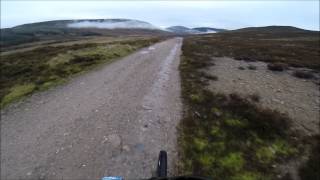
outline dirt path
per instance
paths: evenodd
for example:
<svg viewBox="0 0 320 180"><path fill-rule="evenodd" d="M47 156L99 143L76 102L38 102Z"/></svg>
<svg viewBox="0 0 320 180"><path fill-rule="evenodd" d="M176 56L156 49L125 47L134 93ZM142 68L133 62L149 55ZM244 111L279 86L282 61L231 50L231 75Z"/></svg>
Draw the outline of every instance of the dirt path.
<svg viewBox="0 0 320 180"><path fill-rule="evenodd" d="M123 176L127 179L138 178L150 178L156 167L158 154L161 149L167 150L169 158L169 174L171 174L174 160L177 156L176 147L176 127L181 115L180 84L178 68L182 40L177 38L162 42L142 50L93 72L75 78L68 84L32 96L3 110L1 125L1 179L99 179L104 176L117 175Z"/></svg>

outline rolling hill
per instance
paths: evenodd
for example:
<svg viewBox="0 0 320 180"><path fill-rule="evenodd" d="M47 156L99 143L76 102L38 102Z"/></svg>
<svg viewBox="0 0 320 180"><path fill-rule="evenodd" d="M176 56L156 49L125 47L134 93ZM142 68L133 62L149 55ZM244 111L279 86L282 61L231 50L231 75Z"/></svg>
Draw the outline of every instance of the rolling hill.
<svg viewBox="0 0 320 180"><path fill-rule="evenodd" d="M265 26L261 27L248 27L235 30L232 32L256 32L273 33L295 33L308 32L312 32L312 31L295 27L291 26Z"/></svg>
<svg viewBox="0 0 320 180"><path fill-rule="evenodd" d="M20 44L44 40L63 40L73 38L85 37L90 36L116 36L139 35L168 35L172 33L160 29L147 22L135 20L125 19L82 19L80 20L62 20L33 23L16 26L11 28L7 28L1 29L1 39L0 44L2 48Z"/></svg>
<svg viewBox="0 0 320 180"><path fill-rule="evenodd" d="M248 37L252 38L254 37L258 37L260 38L264 36L270 38L271 36L274 38L297 38L301 37L305 38L310 37L315 37L319 36L319 31L313 31L299 28L291 26L265 26L263 27L251 27L243 28L235 30L223 32L224 33L226 33L230 35L235 35L237 36L241 35L241 37Z"/></svg>

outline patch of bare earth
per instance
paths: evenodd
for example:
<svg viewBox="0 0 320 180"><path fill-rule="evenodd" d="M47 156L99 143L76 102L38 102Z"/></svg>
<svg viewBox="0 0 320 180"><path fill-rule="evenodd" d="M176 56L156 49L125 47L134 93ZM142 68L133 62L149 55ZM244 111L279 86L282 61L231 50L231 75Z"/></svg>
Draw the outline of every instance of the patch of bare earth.
<svg viewBox="0 0 320 180"><path fill-rule="evenodd" d="M294 68L290 68L287 70L281 72L268 70L266 62L251 62L235 60L232 58L222 57L213 59L215 65L210 67L207 71L210 75L217 77L217 80L209 82L209 88L215 92L227 94L236 93L246 97L255 99L257 105L270 109L273 109L286 114L293 120L292 125L293 130L297 130L307 137L319 134L319 127L320 119L319 115L320 109L319 73L313 72L315 77L312 79L301 79L293 76L293 73L298 69ZM289 173L292 180L300 180L298 173L299 168L307 159L308 153L293 159L287 163L280 166L281 172L284 174Z"/></svg>
<svg viewBox="0 0 320 180"><path fill-rule="evenodd" d="M214 58L215 66L211 66L208 73L218 77L218 81L211 81L209 88L215 92L219 92L228 94L233 93L237 93L245 96L258 95L259 99L259 106L277 110L283 113L287 113L293 121L293 129L300 130L307 135L314 135L319 133L319 120L320 104L319 99L320 95L319 88L319 84L314 82L319 81L319 74L315 74L316 79L300 79L293 76L292 74L295 69L291 68L289 70L278 72L268 70L266 62L252 62L240 61L225 57L220 58Z"/></svg>

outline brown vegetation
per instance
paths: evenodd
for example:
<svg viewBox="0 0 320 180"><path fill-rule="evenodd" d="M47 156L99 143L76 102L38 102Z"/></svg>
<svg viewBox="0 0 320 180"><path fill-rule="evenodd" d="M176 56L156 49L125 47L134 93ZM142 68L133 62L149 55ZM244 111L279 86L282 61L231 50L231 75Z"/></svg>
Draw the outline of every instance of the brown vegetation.
<svg viewBox="0 0 320 180"><path fill-rule="evenodd" d="M286 31L273 33L273 31L233 31L207 35L195 36L192 38L202 47L198 53L201 53L211 51L210 55L218 57L224 56L233 57L238 60L253 61L264 61L270 63L274 63L278 62L288 64L289 66L300 67L307 67L313 69L320 70L319 51L319 32L305 31Z"/></svg>
<svg viewBox="0 0 320 180"><path fill-rule="evenodd" d="M310 72L299 70L295 70L297 71L294 71L293 75L296 77L304 79L310 79L314 77L314 75Z"/></svg>
<svg viewBox="0 0 320 180"><path fill-rule="evenodd" d="M301 134L290 130L292 120L285 114L255 105L260 99L259 95L254 94L246 98L236 94L225 95L207 90L206 74L203 70L211 65L212 57L230 56L235 57L239 60L253 61L257 60L275 63L277 69L285 70L287 64L294 66L298 65L319 70L320 64L317 60L318 45L315 37L311 35L311 40L282 40L272 35L266 36L251 36L243 36L239 33L222 33L224 34L205 35L189 37L184 40L182 61L180 65L182 84L182 95L185 106L185 111L181 125L180 138L182 165L183 173L213 177L217 179L272 179L279 178L280 170L273 167L287 162L291 159L306 151ZM291 51L298 48L286 45L282 46L284 42L302 46L296 51ZM280 178L291 178L287 175ZM253 66L247 69L255 69ZM238 69L245 69L243 66Z"/></svg>
<svg viewBox="0 0 320 180"><path fill-rule="evenodd" d="M287 68L287 64L283 63L269 63L267 67L268 67L269 70L274 71L283 71Z"/></svg>

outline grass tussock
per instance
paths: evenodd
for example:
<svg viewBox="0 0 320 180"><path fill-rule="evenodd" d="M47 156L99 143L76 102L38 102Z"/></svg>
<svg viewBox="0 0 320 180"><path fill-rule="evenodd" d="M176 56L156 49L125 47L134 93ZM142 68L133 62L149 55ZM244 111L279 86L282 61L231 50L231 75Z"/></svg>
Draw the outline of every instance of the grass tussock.
<svg viewBox="0 0 320 180"><path fill-rule="evenodd" d="M245 70L247 68L240 66L237 68L240 70Z"/></svg>
<svg viewBox="0 0 320 180"><path fill-rule="evenodd" d="M250 70L257 70L257 67L253 65L249 65L248 68Z"/></svg>
<svg viewBox="0 0 320 180"><path fill-rule="evenodd" d="M278 63L280 62L276 63L269 63L267 66L268 69L272 71L285 71L283 70L287 69L288 65L284 63Z"/></svg>
<svg viewBox="0 0 320 180"><path fill-rule="evenodd" d="M299 136L290 131L290 120L287 115L273 110L261 108L254 103L259 101L260 97L257 95L253 95L249 98L245 98L237 94L224 95L213 92L206 89L207 83L201 79L206 75L201 70L210 64L212 54L211 48L206 46L206 42L195 37L189 37L184 40L182 61L180 65L182 84L182 95L185 109L181 126L179 143L181 148L180 150L182 161L182 173L212 177L216 179L223 179L227 180L240 179L260 180L265 179L276 179L279 173L275 166L285 162L299 155L304 149Z"/></svg>
<svg viewBox="0 0 320 180"><path fill-rule="evenodd" d="M0 89L0 97L1 105L3 106L26 95L38 90L44 90L66 81L71 76L78 73L89 70L103 63L109 63L138 49L152 44L160 40L159 38L153 38L149 39L144 39L123 41L100 44L91 43L87 44L77 44L70 46L44 47L24 52L19 52L12 54L1 56L0 66L1 70Z"/></svg>
<svg viewBox="0 0 320 180"><path fill-rule="evenodd" d="M9 103L31 93L32 93L36 86L35 84L30 83L28 84L16 85L10 89L9 93L3 97L3 99L1 103L1 105L5 105Z"/></svg>
<svg viewBox="0 0 320 180"><path fill-rule="evenodd" d="M319 168L320 170L320 163L319 165L320 159L320 143L319 145L320 140L320 136L316 136L316 142L318 143L314 144L314 145L311 151L311 153L306 163L301 167L299 172L301 179L306 180L319 180L320 178L320 173Z"/></svg>
<svg viewBox="0 0 320 180"><path fill-rule="evenodd" d="M256 93L254 94L249 95L249 98L254 102L259 102L261 98L260 98L259 94Z"/></svg>
<svg viewBox="0 0 320 180"><path fill-rule="evenodd" d="M313 73L305 71L299 70L297 70L293 72L293 75L298 78L306 79L310 79L314 78L314 77Z"/></svg>

